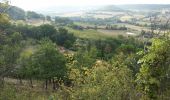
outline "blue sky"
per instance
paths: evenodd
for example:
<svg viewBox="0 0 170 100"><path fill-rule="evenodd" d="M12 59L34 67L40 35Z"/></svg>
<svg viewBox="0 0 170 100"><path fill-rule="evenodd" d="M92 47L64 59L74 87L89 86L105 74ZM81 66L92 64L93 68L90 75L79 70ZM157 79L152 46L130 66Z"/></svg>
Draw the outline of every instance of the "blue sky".
<svg viewBox="0 0 170 100"><path fill-rule="evenodd" d="M32 10L44 8L52 6L79 6L96 5L109 5L114 4L112 5L123 4L170 4L170 0L11 0L11 4L22 8L26 10Z"/></svg>

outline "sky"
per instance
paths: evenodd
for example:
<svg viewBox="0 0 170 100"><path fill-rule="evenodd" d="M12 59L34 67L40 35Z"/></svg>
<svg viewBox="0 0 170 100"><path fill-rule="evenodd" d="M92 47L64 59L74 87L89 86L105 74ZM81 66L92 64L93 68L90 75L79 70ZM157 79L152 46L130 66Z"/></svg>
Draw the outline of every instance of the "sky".
<svg viewBox="0 0 170 100"><path fill-rule="evenodd" d="M47 8L51 6L57 6L55 7L62 6L87 6L104 5L110 5L114 4L112 5L125 4L170 4L170 0L10 0L12 5L20 7L24 9L25 10L34 10L43 8Z"/></svg>

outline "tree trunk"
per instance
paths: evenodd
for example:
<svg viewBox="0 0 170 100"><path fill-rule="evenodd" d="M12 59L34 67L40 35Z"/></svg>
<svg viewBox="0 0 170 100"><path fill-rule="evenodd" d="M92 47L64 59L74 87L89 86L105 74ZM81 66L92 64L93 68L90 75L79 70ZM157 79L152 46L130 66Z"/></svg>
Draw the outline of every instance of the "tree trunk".
<svg viewBox="0 0 170 100"><path fill-rule="evenodd" d="M49 79L49 84L52 84L52 79Z"/></svg>
<svg viewBox="0 0 170 100"><path fill-rule="evenodd" d="M19 84L22 85L23 83L21 77L19 77Z"/></svg>
<svg viewBox="0 0 170 100"><path fill-rule="evenodd" d="M4 85L4 78L2 77L0 77L0 87L3 87Z"/></svg>
<svg viewBox="0 0 170 100"><path fill-rule="evenodd" d="M55 83L56 85L54 78L52 79L53 85L53 90L57 89L56 88L56 86Z"/></svg>
<svg viewBox="0 0 170 100"><path fill-rule="evenodd" d="M59 83L57 81L55 84L56 89L59 89Z"/></svg>
<svg viewBox="0 0 170 100"><path fill-rule="evenodd" d="M48 80L46 78L45 83L45 90L47 90L48 86L47 88L48 84Z"/></svg>
<svg viewBox="0 0 170 100"><path fill-rule="evenodd" d="M30 87L33 88L33 83L31 77L30 80Z"/></svg>

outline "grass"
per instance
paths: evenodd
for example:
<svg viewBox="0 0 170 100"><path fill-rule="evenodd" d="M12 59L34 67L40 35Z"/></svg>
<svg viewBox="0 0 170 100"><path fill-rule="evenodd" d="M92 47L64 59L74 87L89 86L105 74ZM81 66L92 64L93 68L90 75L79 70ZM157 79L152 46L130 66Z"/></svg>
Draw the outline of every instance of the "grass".
<svg viewBox="0 0 170 100"><path fill-rule="evenodd" d="M95 27L96 25L92 23L84 22L74 22L74 24L84 27L84 28L89 27ZM107 26L105 25L97 25L98 28L103 28L103 29Z"/></svg>
<svg viewBox="0 0 170 100"><path fill-rule="evenodd" d="M128 31L120 30L108 30L100 29L97 31L103 33L103 35L105 35L113 37L117 37L119 35L127 36L126 32Z"/></svg>
<svg viewBox="0 0 170 100"><path fill-rule="evenodd" d="M56 100L57 97L57 100L64 100L60 98L64 98L61 96L66 96L61 89L62 88L60 88L56 90L52 90L52 84L48 84L48 88L46 91L43 87L43 81L33 80L33 84L34 86L33 88L29 86L29 80L22 80L23 83L21 84L20 85L19 80L16 79L6 78L3 86L0 85L1 86L0 89L1 90L0 93L0 100Z"/></svg>
<svg viewBox="0 0 170 100"><path fill-rule="evenodd" d="M94 39L98 40L96 39L103 39L112 38L116 37L120 35L127 36L126 32L128 31L120 30L110 30L100 29L96 30L92 29L76 30L75 29L67 28L69 31L70 32L71 32L76 36L80 38Z"/></svg>
<svg viewBox="0 0 170 100"><path fill-rule="evenodd" d="M134 17L130 16L126 15L127 16L123 16L119 19L122 21L127 21L132 19Z"/></svg>
<svg viewBox="0 0 170 100"><path fill-rule="evenodd" d="M134 25L128 24L122 23L124 24L120 23L116 25L125 25L127 28L138 31L144 30L148 31L149 29L147 27L143 27Z"/></svg>
<svg viewBox="0 0 170 100"><path fill-rule="evenodd" d="M128 31L122 30L111 30L99 29L97 30L91 29L77 30L70 28L67 27L67 28L69 31L70 32L71 32L76 36L80 38L93 39L97 39L95 40L100 39L114 38L120 35L127 36L126 32ZM136 31L134 32L130 31L130 32L134 33L138 33Z"/></svg>
<svg viewBox="0 0 170 100"><path fill-rule="evenodd" d="M105 39L109 37L110 37L110 36L103 34L103 33L93 29L87 29L81 30L77 30L69 28L66 28L70 31L68 32L71 32L76 36L80 38L94 39Z"/></svg>
<svg viewBox="0 0 170 100"><path fill-rule="evenodd" d="M51 100L50 98L55 96L57 93L57 91L54 92L49 90L48 91L44 90L40 90L40 88L31 88L27 86L21 86L23 87L19 86L21 87L12 84L6 83L5 84L3 88L1 88L0 95L0 100L49 100L49 99ZM55 99L51 99L53 100Z"/></svg>
<svg viewBox="0 0 170 100"><path fill-rule="evenodd" d="M74 24L85 27L89 26L94 27L96 25L84 22L74 22Z"/></svg>

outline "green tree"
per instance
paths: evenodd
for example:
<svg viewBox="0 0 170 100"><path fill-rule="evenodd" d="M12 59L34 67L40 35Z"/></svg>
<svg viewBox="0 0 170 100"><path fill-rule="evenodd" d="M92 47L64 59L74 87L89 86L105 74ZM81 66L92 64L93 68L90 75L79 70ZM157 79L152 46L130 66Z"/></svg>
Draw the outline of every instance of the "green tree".
<svg viewBox="0 0 170 100"><path fill-rule="evenodd" d="M152 40L152 44L149 48L148 46L148 50L146 54L143 54L143 56L139 61L140 64L141 62L141 66L140 71L137 75L137 79L136 80L137 84L137 88L144 94L144 97L147 97L151 99L156 99L160 93L160 89L162 92L164 91L162 86L165 85L166 81L165 81L168 77L169 76L168 71L170 67L170 41L166 39L154 39ZM168 86L164 86L165 89Z"/></svg>
<svg viewBox="0 0 170 100"><path fill-rule="evenodd" d="M8 15L6 13L8 12L6 12L8 9L9 8L8 1L2 0L5 2L0 2L0 32L3 31L4 31L4 29L8 27L10 24Z"/></svg>
<svg viewBox="0 0 170 100"><path fill-rule="evenodd" d="M52 21L51 16L46 16L46 20L48 21Z"/></svg>
<svg viewBox="0 0 170 100"><path fill-rule="evenodd" d="M38 74L38 78L43 79L46 81L46 83L45 88L47 89L47 81L51 79L57 78L57 80L65 80L67 77L67 69L65 64L66 64L65 58L57 49L54 43L53 43L49 40L47 39L45 39L40 42L40 45L38 49L33 55L32 57L33 61L33 65L35 69L36 71L37 69ZM53 83L54 86L53 87L55 90L55 83Z"/></svg>
<svg viewBox="0 0 170 100"><path fill-rule="evenodd" d="M0 65L2 69L1 70L0 76L2 77L9 76L15 76L16 72L15 74L16 65L16 61L18 58L21 51L21 46L20 42L22 37L21 34L17 33L15 33L11 34L11 35L7 37L6 43L3 45L2 46L0 55L1 57L1 65Z"/></svg>
<svg viewBox="0 0 170 100"><path fill-rule="evenodd" d="M76 38L73 34L68 32L69 31L63 28L59 28L58 31L58 33L53 37L53 41L55 41L58 45L63 46L67 48L68 48L72 47L76 39Z"/></svg>
<svg viewBox="0 0 170 100"><path fill-rule="evenodd" d="M91 100L95 99L100 100L106 100L110 99L117 100L133 99L135 100L135 91L134 84L132 76L132 72L126 66L119 64L119 67L116 67L111 65L106 62L99 60L89 69L82 68L83 72L83 73L76 69L72 69L70 73L70 77L73 81L74 85L73 89L71 89L70 97L67 98L86 100L87 99Z"/></svg>
<svg viewBox="0 0 170 100"><path fill-rule="evenodd" d="M44 19L44 16L35 12L31 11L29 11L25 14L28 16L25 16L29 19Z"/></svg>
<svg viewBox="0 0 170 100"><path fill-rule="evenodd" d="M89 68L94 64L95 64L97 57L97 49L95 47L91 47L93 48L90 48L89 52L88 50L81 49L74 55L76 60L77 60L77 63L75 63L78 68L86 67Z"/></svg>
<svg viewBox="0 0 170 100"><path fill-rule="evenodd" d="M55 35L57 31L56 30L54 26L47 24L43 25L42 25L38 27L39 31L39 33L37 37L37 38L41 38L39 39L47 37L51 39L53 35L54 36Z"/></svg>
<svg viewBox="0 0 170 100"><path fill-rule="evenodd" d="M30 86L33 87L32 80L34 78L36 78L36 73L35 75L36 71L33 65L33 61L32 56L35 50L34 51L32 47L27 48L29 47L26 48L20 53L20 56L17 61L17 65L18 65L16 69L17 70L16 74L17 72L17 76L23 79L29 79L30 81Z"/></svg>
<svg viewBox="0 0 170 100"><path fill-rule="evenodd" d="M70 24L72 24L74 22L68 18L64 17L55 17L55 24L60 26L64 26Z"/></svg>

